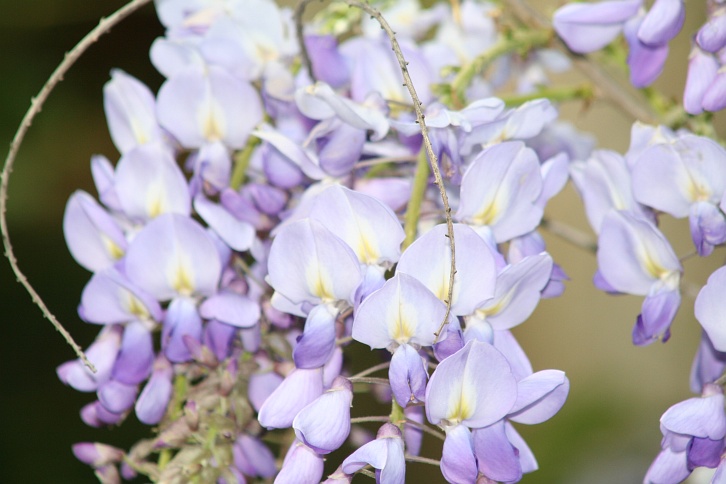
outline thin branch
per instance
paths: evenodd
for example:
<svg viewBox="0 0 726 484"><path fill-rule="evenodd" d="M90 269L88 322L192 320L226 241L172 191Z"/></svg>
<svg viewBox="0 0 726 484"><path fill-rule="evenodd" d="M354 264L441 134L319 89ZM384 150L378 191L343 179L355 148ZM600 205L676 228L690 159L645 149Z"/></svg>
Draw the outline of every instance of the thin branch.
<svg viewBox="0 0 726 484"><path fill-rule="evenodd" d="M353 340L352 336L344 336L346 337L340 338L335 340L335 345L337 346L341 346L349 343L353 341Z"/></svg>
<svg viewBox="0 0 726 484"><path fill-rule="evenodd" d="M597 253L597 240L593 237L586 233L564 223L546 218L543 218L541 222L542 228L570 243L586 251L593 253Z"/></svg>
<svg viewBox="0 0 726 484"><path fill-rule="evenodd" d="M399 157L384 157L374 158L358 162L353 166L353 169L357 169L372 166L391 163L393 164L398 163L402 163L415 162L417 158L414 156L401 156Z"/></svg>
<svg viewBox="0 0 726 484"><path fill-rule="evenodd" d="M294 19L297 39L300 49L302 59L302 63L308 73L309 77L314 84L317 80L317 79L314 73L312 63L305 43L304 34L303 17L306 7L312 0L302 0L297 5L294 12Z"/></svg>
<svg viewBox="0 0 726 484"><path fill-rule="evenodd" d="M616 104L620 109L629 114L635 119L645 123L658 124L658 117L641 96L635 96L631 90L615 80L599 65L593 62L586 56L575 54L556 36L555 43L559 49L567 54L577 68L597 86L604 91L605 96ZM552 28L551 21L535 9L525 0L509 0L507 4L507 11L511 12L518 21L532 28Z"/></svg>
<svg viewBox="0 0 726 484"><path fill-rule="evenodd" d="M541 227L556 236L584 250L595 254L597 251L597 240L585 233L564 223L553 220L543 218L541 222ZM699 294L701 287L694 283L681 278L680 283L680 288L683 293L694 300ZM684 257L683 260L687 259L689 257Z"/></svg>
<svg viewBox="0 0 726 484"><path fill-rule="evenodd" d="M390 362L384 362L379 364L362 371L349 378L358 378L363 377L376 372L387 368L390 366Z"/></svg>
<svg viewBox="0 0 726 484"><path fill-rule="evenodd" d="M102 18L97 26L86 35L72 50L68 52L43 86L36 97L31 100L31 106L25 114L16 132L12 142L0 176L0 226L5 254L18 281L26 290L34 303L38 306L45 317L49 320L86 366L95 373L96 369L68 332L49 310L43 300L35 290L19 267L10 240L6 217L9 180L17 154L25 136L35 117L39 112L50 94L68 71L87 49L114 26L143 6L151 2L151 0L133 0L106 18Z"/></svg>
<svg viewBox="0 0 726 484"><path fill-rule="evenodd" d="M390 384L388 379L371 377L356 377L354 378L352 377L347 379L352 383L376 384L383 385L388 385Z"/></svg>
<svg viewBox="0 0 726 484"><path fill-rule="evenodd" d="M380 422L387 423L390 421L388 416L370 416L366 417L356 417L350 419L351 424L361 423L376 422Z"/></svg>
<svg viewBox="0 0 726 484"><path fill-rule="evenodd" d="M467 89L471 84L475 76L482 73L496 60L507 54L514 52L526 52L535 47L549 44L553 34L551 29L536 29L516 31L500 38L490 47L462 67L455 76L450 85L450 96L444 96L446 103L458 109L463 108L466 104L465 94Z"/></svg>
<svg viewBox="0 0 726 484"><path fill-rule="evenodd" d="M394 32L386 20L378 10L366 3L355 0L340 0L348 5L363 10L378 22L389 38L394 53L402 73L404 84L407 89L412 100L414 110L416 114L416 122L419 124L425 148L444 207L451 255L451 261L448 292L446 302L446 312L438 330L435 334L437 339L448 322L450 313L456 269L455 260L455 244L453 224L449 202L438 165L438 161L429 137L421 102L418 97L409 73L408 66ZM312 0L301 0L295 10L295 22L297 30L297 34L304 63L308 70L310 77L314 79L311 62L305 47L302 29L302 18L305 8Z"/></svg>
<svg viewBox="0 0 726 484"><path fill-rule="evenodd" d="M445 439L445 435L426 425L415 421L410 419L406 419L404 423L407 425L414 427L428 434L433 436L442 441L446 440Z"/></svg>
<svg viewBox="0 0 726 484"><path fill-rule="evenodd" d="M553 102L562 102L575 100L584 101L585 105L590 104L595 98L595 89L593 85L589 83L585 83L575 86L545 87L530 93L520 94L500 95L499 98L509 107L514 107L539 98L546 98Z"/></svg>
<svg viewBox="0 0 726 484"><path fill-rule="evenodd" d="M417 456L415 456L408 454L405 455L405 460L411 462L415 462L427 464L432 465L438 467L441 465L440 461L433 459Z"/></svg>
<svg viewBox="0 0 726 484"><path fill-rule="evenodd" d="M359 417L351 418L351 424L360 423L379 422L388 423L392 423L397 426L400 423L414 427L443 441L445 440L445 436L439 432L423 424L410 419L404 419L399 422L397 421L391 422L390 416L369 416L365 417Z"/></svg>
<svg viewBox="0 0 726 484"><path fill-rule="evenodd" d="M363 468L356 471L356 474L360 474L368 477L374 479L376 479L376 475L372 472L369 470L365 468Z"/></svg>
<svg viewBox="0 0 726 484"><path fill-rule="evenodd" d="M698 251L694 250L690 252L680 257L679 256L679 261L682 263L689 259L690 259L698 255Z"/></svg>

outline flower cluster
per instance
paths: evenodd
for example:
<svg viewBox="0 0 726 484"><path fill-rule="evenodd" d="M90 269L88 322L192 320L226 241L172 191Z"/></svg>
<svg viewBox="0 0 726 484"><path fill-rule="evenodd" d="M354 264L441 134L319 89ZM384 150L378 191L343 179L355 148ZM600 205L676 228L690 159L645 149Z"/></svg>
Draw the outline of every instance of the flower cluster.
<svg viewBox="0 0 726 484"><path fill-rule="evenodd" d="M630 82L637 87L646 87L653 83L662 73L669 51L668 45L683 27L686 9L684 0L656 0L647 12L641 0L611 0L592 3L573 3L563 6L554 13L553 22L556 31L571 50L577 53L590 53L601 49L609 44L622 32L629 48L627 62L630 69ZM683 96L683 105L686 112L695 116L705 111L716 112L726 107L726 78L722 72L724 48L726 44L726 10L720 0L708 0L708 18L694 37L688 63L688 73Z"/></svg>
<svg viewBox="0 0 726 484"><path fill-rule="evenodd" d="M726 242L726 150L708 137L636 123L627 153L593 149L594 140L558 120L557 105L536 95L549 84L548 73L569 69L567 55L548 48L549 32L511 30L496 4L464 1L422 9L416 0L383 3L383 18L332 4L303 27L300 15L266 0L156 0L156 10L167 32L151 46L151 61L166 79L157 94L131 75L114 69L103 93L110 135L121 156L115 164L99 154L90 161L98 198L79 190L67 202L63 225L67 246L77 262L93 274L82 293L78 315L101 330L86 352L96 372L74 359L57 367L60 380L97 398L80 411L84 423L96 427L118 425L133 414L154 433L126 451L100 443L77 443L73 453L108 484L142 475L154 481L242 483L255 478L298 483L344 482L373 468L378 483L403 484L408 462L435 464L449 483L517 482L538 463L514 424L536 424L552 418L566 402L570 382L561 370L535 370L511 331L530 317L542 298L561 296L567 276L548 254L540 232L546 205L572 178L597 238L595 286L607 292L645 296L631 335L636 346L667 339L681 300L684 268L657 224L663 214L688 219L696 254L705 257ZM696 467L718 468L714 482L722 480L726 432L722 385L726 361L724 288L726 271L715 271L696 299L695 314L704 331L690 380L697 397L673 406L662 418L663 446L645 482L680 482ZM656 0L646 13L642 0L568 4L554 13L554 29L573 52L586 53L603 48L623 32L628 44L632 84L646 87L660 74L671 42L684 24L683 0ZM696 36L683 103L690 114L723 108L718 55L726 42L721 3L713 2L708 22ZM351 349L360 344L377 351L371 367L353 372ZM444 441L437 459L420 456L424 434ZM360 415L362 397L391 407L390 415ZM387 378L370 376L387 370Z"/></svg>
<svg viewBox="0 0 726 484"><path fill-rule="evenodd" d="M339 44L324 21L314 22L298 46L291 13L268 0L190 3L169 0L157 2L157 11L168 32L151 47L151 60L166 79L156 95L132 75L115 70L103 93L110 134L121 155L115 166L104 156L94 156L91 165L100 203L86 192L75 192L65 208L64 231L71 255L93 275L83 291L78 316L102 329L86 353L99 371L91 373L78 359L59 366L58 375L65 384L98 397L80 412L90 426L118 425L131 414L157 429L153 438L141 441L127 452L102 444L80 443L73 450L106 483L140 474L162 481L196 478L229 483L276 476L276 482L320 482L326 456L350 440L354 450L328 479L347 482L364 466L374 467L379 482L403 483L407 459L417 459L425 429L445 439L439 467L449 482L474 482L481 477L513 483L537 468L535 457L511 423L535 424L551 418L564 404L570 385L562 371L534 371L510 330L528 319L541 298L561 295L567 275L551 260L537 231L546 204L567 182L570 153L589 150L589 142L573 148L551 102L536 99L511 110L489 93L515 71L503 64L496 80L479 79L465 91L474 101L454 111L428 88L448 81L440 67L467 62L498 41L490 5L463 2L468 22L455 22L446 7L423 10L413 1L392 7L390 15L424 110L431 140L450 198L455 201L453 238L446 229L447 207L429 186L423 140L388 39L363 24L363 33ZM352 439L352 429L382 417L350 417L354 396L371 384L388 390L371 394L394 409L374 439ZM357 342L383 351L381 364L354 376L345 366L345 351ZM311 73L298 63L302 47L311 61ZM536 66L535 51L530 59L501 58ZM388 379L365 376L388 368ZM436 31L422 42L422 31Z"/></svg>
<svg viewBox="0 0 726 484"><path fill-rule="evenodd" d="M626 293L645 296L641 313L637 318L632 335L634 345L647 345L660 338L665 342L670 336L670 326L681 303L681 284L684 270L669 242L657 226L658 218L665 214L678 218L688 218L691 236L697 255L708 257L716 247L726 243L726 150L712 140L685 132L674 132L663 126L655 127L635 123L632 130L630 147L624 156L608 150L594 150L589 159L570 164L572 178L582 197L590 224L598 236L597 260L599 269L594 279L596 287L611 293ZM661 428L663 432L662 451L653 463L645 478L646 483L679 483L698 467L717 468L724 454L724 411L722 382L726 359L723 323L726 312L722 295L726 274L723 267L714 272L699 293L695 303L695 315L704 330L691 375L691 390L703 396L674 405L661 418ZM711 482L721 482L723 471L720 466Z"/></svg>
<svg viewBox="0 0 726 484"><path fill-rule="evenodd" d="M637 345L649 344L661 336L664 342L670 337L670 325L680 304L680 283L683 271L681 264L667 240L657 227L658 214L668 214L676 218L688 217L691 235L697 254L708 257L715 247L726 242L726 217L723 210L726 205L726 150L710 139L683 132L674 132L662 126L654 127L636 123L632 128L630 148L624 156L609 150L595 150L587 160L570 164L572 178L582 197L590 225L599 236L597 256L599 268L594 281L598 288L610 293L626 293L645 296L641 313L633 330L633 342Z"/></svg>
<svg viewBox="0 0 726 484"><path fill-rule="evenodd" d="M558 34L572 51L583 54L597 51L611 43L621 33L625 36L629 50L627 61L630 71L630 82L637 87L644 87L649 85L659 77L668 56L668 43L681 31L685 18L685 2L681 0L657 0L646 13L642 0L611 0L591 4L583 3L573 3L563 6L554 13L553 24Z"/></svg>

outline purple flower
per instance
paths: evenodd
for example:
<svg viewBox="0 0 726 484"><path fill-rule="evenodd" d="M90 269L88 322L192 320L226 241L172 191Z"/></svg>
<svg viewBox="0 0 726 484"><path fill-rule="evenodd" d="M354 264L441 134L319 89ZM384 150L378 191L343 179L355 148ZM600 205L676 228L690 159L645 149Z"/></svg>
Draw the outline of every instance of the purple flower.
<svg viewBox="0 0 726 484"><path fill-rule="evenodd" d="M543 213L542 208L536 203L542 189L542 180L539 161L535 152L520 142L505 142L490 147L478 155L467 170L462 180L460 205L456 215L457 220L476 226L489 226L498 244L534 230L539 223Z"/></svg>
<svg viewBox="0 0 726 484"><path fill-rule="evenodd" d="M677 483L686 478L694 467L703 466L712 468L720 466L726 434L726 413L724 413L724 399L723 390L716 385L706 384L702 396L683 401L669 408L661 418L661 429L663 433L662 450L649 469L644 481L651 482Z"/></svg>
<svg viewBox="0 0 726 484"><path fill-rule="evenodd" d="M602 223L597 256L600 273L610 287L620 292L646 296L642 310L633 331L633 341L637 346L652 343L660 335L666 342L670 333L669 328L680 303L679 285L682 268L669 243L661 233L650 221L631 213L611 210Z"/></svg>
<svg viewBox="0 0 726 484"><path fill-rule="evenodd" d="M261 425L268 428L285 428L290 427L299 411L321 395L323 390L322 368L314 369L294 369L269 396L259 410L258 419Z"/></svg>
<svg viewBox="0 0 726 484"><path fill-rule="evenodd" d="M242 433L235 442L233 448L233 454L235 466L243 473L250 476L256 476L268 478L274 476L277 471L275 463L275 457L267 446L261 440Z"/></svg>
<svg viewBox="0 0 726 484"><path fill-rule="evenodd" d="M276 478L274 483L281 484L290 484L319 482L323 474L323 457L302 442L295 440L288 451L285 457L282 468Z"/></svg>
<svg viewBox="0 0 726 484"><path fill-rule="evenodd" d="M571 3L560 8L553 15L553 25L557 34L561 37L571 50L578 53L589 53L601 49L613 41L621 31L625 22L636 14L641 7L643 0L616 0L591 3Z"/></svg>
<svg viewBox="0 0 726 484"><path fill-rule="evenodd" d="M633 86L640 88L650 85L662 72L669 51L667 43L659 44L649 44L641 40L640 34L643 30L642 26L647 18L642 13L633 17L626 22L624 29L624 35L629 45L629 49L627 61L630 71L630 81ZM654 38L660 34L654 32Z"/></svg>
<svg viewBox="0 0 726 484"><path fill-rule="evenodd" d="M159 355L154 363L152 375L136 401L135 408L136 415L141 422L150 425L154 425L160 422L166 412L167 407L172 395L173 389L172 384L173 370L171 364L163 355Z"/></svg>
<svg viewBox="0 0 726 484"><path fill-rule="evenodd" d="M726 45L726 9L719 8L711 13L708 20L699 30L696 36L696 41L701 48L707 52L713 53L717 52Z"/></svg>
<svg viewBox="0 0 726 484"><path fill-rule="evenodd" d="M445 427L461 424L471 428L477 428L489 425L503 418L511 409L517 398L517 385L506 358L491 345L477 341L469 341L466 346L440 363L432 375L426 393L426 411L428 420L433 424Z"/></svg>
<svg viewBox="0 0 726 484"><path fill-rule="evenodd" d="M726 282L726 267L721 267L711 274L706 285L701 290L696 300L694 311L697 319L703 328L712 343L714 348L719 351L726 351L726 326L723 324L726 319L726 304L724 304L723 292Z"/></svg>
<svg viewBox="0 0 726 484"><path fill-rule="evenodd" d="M101 467L112 463L116 463L122 460L124 452L120 449L101 443L82 442L73 445L72 450L77 459L86 464L96 467Z"/></svg>
<svg viewBox="0 0 726 484"><path fill-rule="evenodd" d="M656 0L646 15L638 30L637 34L640 41L649 46L657 46L666 44L676 36L682 28L685 18L685 4L684 0Z"/></svg>
<svg viewBox="0 0 726 484"><path fill-rule="evenodd" d="M348 245L316 220L304 219L287 225L277 234L271 248L268 261L269 281L273 288L294 303L308 302L312 304L318 304L322 302L346 301L352 304L354 293L361 281L361 274L358 259Z"/></svg>
<svg viewBox="0 0 726 484"><path fill-rule="evenodd" d="M102 270L112 266L125 254L127 247L127 241L120 227L108 213L87 193L83 191L76 191L69 199L66 205L63 222L63 229L67 245L74 259L82 266L90 271L94 272Z"/></svg>
<svg viewBox="0 0 726 484"><path fill-rule="evenodd" d="M344 460L340 468L347 474L351 474L369 464L376 469L376 484L403 484L405 480L405 470L404 443L399 428L387 422L378 431L376 439L365 444L359 448Z"/></svg>
<svg viewBox="0 0 726 484"><path fill-rule="evenodd" d="M451 313L456 316L470 315L479 304L493 295L496 273L495 260L487 243L465 224L454 224L454 237L456 242L457 270L454 280L451 305ZM421 282L442 301L447 300L449 288L449 275L451 267L451 256L446 224L439 224L414 242L402 255L397 267L397 273L409 274ZM422 260L427 260L427 264L421 264Z"/></svg>
<svg viewBox="0 0 726 484"><path fill-rule="evenodd" d="M716 77L719 68L719 64L715 57L711 54L694 45L689 56L688 72L683 96L684 108L689 114L697 115L703 112L704 108L703 102L706 94ZM726 15L722 16L726 20Z"/></svg>
<svg viewBox="0 0 726 484"><path fill-rule="evenodd" d="M111 74L111 79L104 87L104 107L112 140L120 152L124 154L136 147L157 142L164 142L164 137L162 131L157 122L155 113L156 105L154 95L147 86L135 78L119 69L112 69Z"/></svg>
<svg viewBox="0 0 726 484"><path fill-rule="evenodd" d="M707 138L686 134L669 143L657 143L642 151L636 159L632 172L634 197L639 202L670 214L678 218L689 216L692 237L700 255L704 256L710 254L714 246L726 242L726 220L717 207L726 192L726 152L720 145Z"/></svg>
<svg viewBox="0 0 726 484"><path fill-rule="evenodd" d="M336 377L331 387L315 400L306 406L296 415L292 425L299 440L320 454L327 454L339 448L346 440L350 432L350 409L353 397L352 385L346 378Z"/></svg>

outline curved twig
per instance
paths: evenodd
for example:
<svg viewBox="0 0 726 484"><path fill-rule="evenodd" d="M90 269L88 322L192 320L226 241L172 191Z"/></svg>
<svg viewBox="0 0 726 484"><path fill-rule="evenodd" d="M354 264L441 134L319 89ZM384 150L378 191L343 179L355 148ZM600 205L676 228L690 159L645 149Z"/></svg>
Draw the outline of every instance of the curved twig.
<svg viewBox="0 0 726 484"><path fill-rule="evenodd" d="M408 63L403 54L394 32L386 20L378 10L367 3L354 0L339 0L350 6L361 9L378 22L389 38L390 42L403 76L404 84L407 89L412 100L417 122L420 128L425 148L444 207L451 257L451 261L447 299L444 301L446 305L446 313L435 335L437 340L449 320L456 271L455 258L455 245L453 223L450 206L438 165L438 160L429 137L422 106L412 82L408 69ZM295 22L303 60L310 76L314 81L314 76L311 62L304 44L304 37L302 31L302 17L306 7L312 0L301 0L295 10Z"/></svg>
<svg viewBox="0 0 726 484"><path fill-rule="evenodd" d="M6 216L9 180L18 151L27 132L34 118L39 112L50 94L70 68L90 46L114 26L144 5L148 4L152 0L133 0L106 18L102 18L97 26L86 35L72 50L68 52L43 86L36 97L31 100L31 106L25 114L16 132L12 142L0 176L0 226L5 254L18 281L26 290L35 304L39 307L43 314L63 337L81 360L92 372L96 372L94 365L90 362L68 332L49 310L43 300L35 290L19 267L11 243L8 230Z"/></svg>

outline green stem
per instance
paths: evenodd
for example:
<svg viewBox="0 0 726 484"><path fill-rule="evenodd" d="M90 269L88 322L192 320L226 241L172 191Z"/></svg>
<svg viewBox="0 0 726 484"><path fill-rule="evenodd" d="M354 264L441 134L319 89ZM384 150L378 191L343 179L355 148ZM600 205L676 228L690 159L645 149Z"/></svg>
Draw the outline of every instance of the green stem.
<svg viewBox="0 0 726 484"><path fill-rule="evenodd" d="M231 176L230 187L237 191L244 181L246 172L249 166L252 155L255 149L261 142L259 138L252 136L250 136L244 149L235 156L235 164L233 172Z"/></svg>
<svg viewBox="0 0 726 484"><path fill-rule="evenodd" d="M595 99L595 91L590 82L575 86L553 87L545 87L531 93L523 94L503 95L499 97L510 107L515 107L535 99L546 98L554 102L561 102L573 100L581 100L589 102Z"/></svg>
<svg viewBox="0 0 726 484"><path fill-rule="evenodd" d="M171 460L173 455L171 449L164 449L159 452L158 467L161 472L168 464Z"/></svg>
<svg viewBox="0 0 726 484"><path fill-rule="evenodd" d="M174 384L174 391L173 393L174 397L170 405L170 409L169 416L172 421L174 421L182 417L183 413L183 406L188 388L188 384L186 376L180 374L175 377Z"/></svg>
<svg viewBox="0 0 726 484"><path fill-rule="evenodd" d="M517 52L521 54L525 54L534 47L546 45L551 41L553 33L551 29L534 29L530 30L519 30L513 31L501 37L494 45L461 68L451 84L450 100L443 99L448 105L460 109L466 105L465 92L475 77L486 70L491 63L500 57L510 53Z"/></svg>
<svg viewBox="0 0 726 484"><path fill-rule="evenodd" d="M403 432L406 419L403 409L397 402L395 398L392 398L391 411L389 418L390 422L394 424Z"/></svg>
<svg viewBox="0 0 726 484"><path fill-rule="evenodd" d="M417 233L417 228L422 204L428 184L429 172L429 165L425 149L424 150L423 146L418 156L411 194L406 211L404 225L405 237L403 245L403 249L407 248L415 240Z"/></svg>

